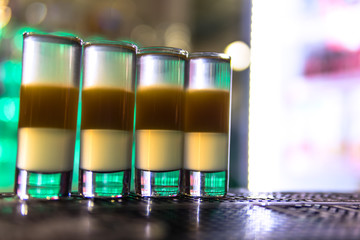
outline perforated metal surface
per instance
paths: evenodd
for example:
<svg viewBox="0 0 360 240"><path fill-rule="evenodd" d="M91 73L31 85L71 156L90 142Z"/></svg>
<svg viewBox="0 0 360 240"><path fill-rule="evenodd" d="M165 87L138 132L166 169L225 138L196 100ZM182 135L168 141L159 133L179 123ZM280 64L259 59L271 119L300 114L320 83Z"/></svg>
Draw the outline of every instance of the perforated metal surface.
<svg viewBox="0 0 360 240"><path fill-rule="evenodd" d="M356 193L349 194L331 193L254 193L243 191L234 191L224 199L195 199L185 198L163 199L147 199L131 196L127 199L114 201L94 200L85 200L75 196L72 199L52 202L46 201L34 201L22 202L8 195L0 195L0 239L137 239L360 239L360 195Z"/></svg>

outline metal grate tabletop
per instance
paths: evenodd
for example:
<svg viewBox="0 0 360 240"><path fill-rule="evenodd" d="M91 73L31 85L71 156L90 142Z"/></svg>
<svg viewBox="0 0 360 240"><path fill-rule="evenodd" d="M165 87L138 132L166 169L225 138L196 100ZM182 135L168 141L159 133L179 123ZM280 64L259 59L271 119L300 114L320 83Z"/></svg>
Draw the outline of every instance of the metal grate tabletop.
<svg viewBox="0 0 360 240"><path fill-rule="evenodd" d="M0 239L360 239L360 193L255 193L234 190L224 199L196 199L184 198L162 199L148 199L131 196L126 199L113 201L101 200L85 200L75 196L68 200L54 201L21 201L10 195L0 195Z"/></svg>

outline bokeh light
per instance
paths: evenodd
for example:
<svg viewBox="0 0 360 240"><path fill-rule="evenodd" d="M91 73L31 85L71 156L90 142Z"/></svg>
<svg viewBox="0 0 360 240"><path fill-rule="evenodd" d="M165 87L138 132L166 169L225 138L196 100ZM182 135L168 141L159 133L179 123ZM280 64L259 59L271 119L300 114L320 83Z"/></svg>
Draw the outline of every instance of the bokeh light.
<svg viewBox="0 0 360 240"><path fill-rule="evenodd" d="M11 18L11 13L12 15L11 9L7 6L1 6L0 4L0 28L2 28L6 26L9 22Z"/></svg>
<svg viewBox="0 0 360 240"><path fill-rule="evenodd" d="M39 2L35 2L33 3L32 3L27 7L25 15L27 22L31 25L37 25L44 21L45 18L47 14L47 6L43 3Z"/></svg>
<svg viewBox="0 0 360 240"><path fill-rule="evenodd" d="M6 97L0 99L0 120L6 122L13 121L11 122L16 121L18 120L19 108L19 98L10 98Z"/></svg>
<svg viewBox="0 0 360 240"><path fill-rule="evenodd" d="M21 73L22 71L21 66L21 62L19 61L12 60L8 60L1 63L0 64L0 78L5 84L7 83L11 83L20 84L21 80Z"/></svg>
<svg viewBox="0 0 360 240"><path fill-rule="evenodd" d="M156 32L152 27L147 25L142 24L137 26L132 30L130 38L136 42L138 42L143 45L145 46L158 45L157 42L157 36Z"/></svg>
<svg viewBox="0 0 360 240"><path fill-rule="evenodd" d="M240 71L244 70L249 67L250 61L250 50L249 46L245 43L241 41L237 41L230 43L225 49L225 53L231 56L231 63L232 69L236 71Z"/></svg>
<svg viewBox="0 0 360 240"><path fill-rule="evenodd" d="M169 47L175 47L183 49L190 51L190 30L188 26L184 24L180 23L176 23L172 24L166 29L164 37L165 41L165 45Z"/></svg>

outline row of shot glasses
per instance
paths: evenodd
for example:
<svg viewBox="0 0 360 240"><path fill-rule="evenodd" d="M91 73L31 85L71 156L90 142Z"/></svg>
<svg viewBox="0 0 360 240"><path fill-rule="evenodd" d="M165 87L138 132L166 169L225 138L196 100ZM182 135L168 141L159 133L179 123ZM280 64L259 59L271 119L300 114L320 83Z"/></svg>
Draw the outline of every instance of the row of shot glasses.
<svg viewBox="0 0 360 240"><path fill-rule="evenodd" d="M189 54L183 49L160 47L137 48L134 44L124 41L101 41L83 42L80 38L30 33L24 33L23 65L20 95L20 111L18 135L18 151L16 167L15 192L20 199L37 198L56 199L70 195L75 146L77 118L81 116L79 192L85 198L117 198L127 196L130 192L132 161L135 154L135 194L144 197L174 197L180 194L197 197L220 197L225 195L228 188L231 79L230 58L224 54L207 52ZM78 98L81 97L82 105L78 115ZM82 73L82 87L80 92L81 71Z"/></svg>

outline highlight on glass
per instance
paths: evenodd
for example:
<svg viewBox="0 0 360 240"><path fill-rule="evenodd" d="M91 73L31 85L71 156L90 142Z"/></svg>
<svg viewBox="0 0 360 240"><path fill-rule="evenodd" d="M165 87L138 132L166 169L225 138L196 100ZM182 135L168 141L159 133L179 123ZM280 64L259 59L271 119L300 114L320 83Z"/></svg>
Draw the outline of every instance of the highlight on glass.
<svg viewBox="0 0 360 240"><path fill-rule="evenodd" d="M20 110L18 136L18 149L16 167L15 191L18 197L22 199L34 198L49 199L57 199L70 195L75 144L79 86L82 45L80 38L30 33L25 33L23 37L23 60L22 79L20 93Z"/></svg>
<svg viewBox="0 0 360 240"><path fill-rule="evenodd" d="M135 172L135 190L137 195L149 197L170 197L179 195L179 190L180 175L183 152L183 107L185 72L187 57L188 54L184 49L151 47L138 50L138 57L137 62L138 76L136 99L136 149Z"/></svg>
<svg viewBox="0 0 360 240"><path fill-rule="evenodd" d="M229 146L231 83L232 77L230 65L230 57L224 54L207 52L195 53L189 55L189 73L187 81L185 85L184 140L184 156L181 192L185 195L195 197L219 197L223 196L227 193L228 181Z"/></svg>
<svg viewBox="0 0 360 240"><path fill-rule="evenodd" d="M135 95L135 78L136 46L127 42L118 42L102 41L100 42L89 42L84 44L84 64L82 98L81 141L79 184L79 190L81 195L87 198L117 198L127 196L130 190L132 150Z"/></svg>

